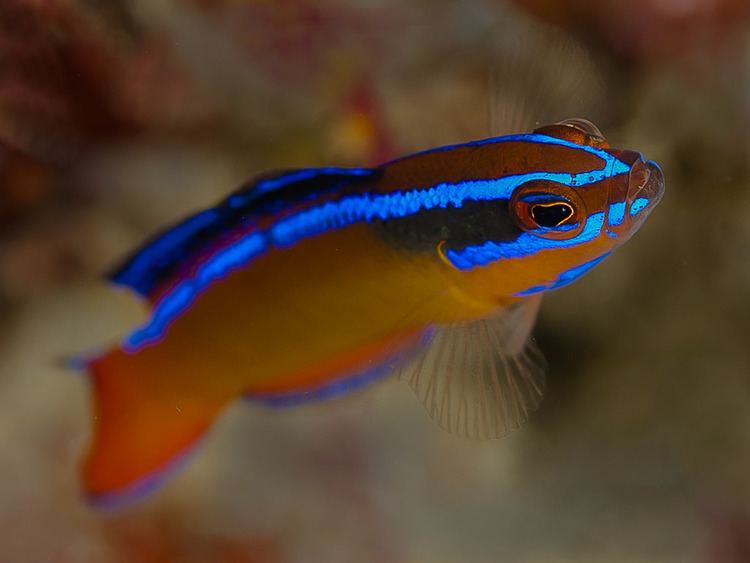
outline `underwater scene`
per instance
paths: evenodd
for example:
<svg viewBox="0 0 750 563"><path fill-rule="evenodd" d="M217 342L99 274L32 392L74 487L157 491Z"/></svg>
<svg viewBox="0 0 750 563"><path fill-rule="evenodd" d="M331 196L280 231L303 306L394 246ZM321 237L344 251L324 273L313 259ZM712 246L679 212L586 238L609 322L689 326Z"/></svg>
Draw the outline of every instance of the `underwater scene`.
<svg viewBox="0 0 750 563"><path fill-rule="evenodd" d="M0 561L18 563L492 563L750 563L750 4L745 0L113 0L1 0L0 22Z"/></svg>

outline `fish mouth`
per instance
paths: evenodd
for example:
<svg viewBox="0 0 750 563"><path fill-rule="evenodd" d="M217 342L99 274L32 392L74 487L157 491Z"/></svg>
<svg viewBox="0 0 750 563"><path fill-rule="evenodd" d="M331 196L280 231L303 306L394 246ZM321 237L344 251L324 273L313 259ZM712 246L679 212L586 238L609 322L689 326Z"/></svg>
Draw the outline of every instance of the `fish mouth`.
<svg viewBox="0 0 750 563"><path fill-rule="evenodd" d="M653 161L639 161L634 164L630 174L630 179L627 197L630 209L631 217L640 214L642 210L651 210L660 202L664 194L665 188L665 182L663 173L658 164Z"/></svg>

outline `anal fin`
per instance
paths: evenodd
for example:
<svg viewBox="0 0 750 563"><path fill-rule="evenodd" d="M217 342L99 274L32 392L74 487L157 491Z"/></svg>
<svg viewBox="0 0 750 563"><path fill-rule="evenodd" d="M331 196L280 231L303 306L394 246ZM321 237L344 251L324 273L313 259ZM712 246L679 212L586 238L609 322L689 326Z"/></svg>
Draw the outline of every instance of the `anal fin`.
<svg viewBox="0 0 750 563"><path fill-rule="evenodd" d="M430 333L420 330L393 336L374 342L336 358L322 365L312 367L274 384L263 388L250 390L245 395L245 399L275 407L289 407L312 401L331 399L362 388L397 371L399 367L410 361L425 345Z"/></svg>

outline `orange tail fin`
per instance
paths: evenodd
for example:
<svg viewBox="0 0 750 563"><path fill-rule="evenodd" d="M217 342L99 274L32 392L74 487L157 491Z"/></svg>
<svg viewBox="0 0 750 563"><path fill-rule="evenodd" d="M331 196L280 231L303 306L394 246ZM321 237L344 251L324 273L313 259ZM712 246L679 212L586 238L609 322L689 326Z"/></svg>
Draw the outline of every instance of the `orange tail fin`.
<svg viewBox="0 0 750 563"><path fill-rule="evenodd" d="M84 486L93 503L104 505L119 504L146 493L160 484L174 469L178 468L211 425L219 412L232 397L221 398L196 390L178 374L166 372L170 368L137 355L132 357L116 349L89 364L94 390L94 435L83 469ZM187 381L196 381L195 377L186 377Z"/></svg>

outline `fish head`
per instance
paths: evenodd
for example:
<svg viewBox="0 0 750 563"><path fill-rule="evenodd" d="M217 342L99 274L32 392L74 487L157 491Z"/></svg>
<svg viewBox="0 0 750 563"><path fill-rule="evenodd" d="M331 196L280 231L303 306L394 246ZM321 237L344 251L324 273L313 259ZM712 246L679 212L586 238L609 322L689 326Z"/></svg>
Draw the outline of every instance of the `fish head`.
<svg viewBox="0 0 750 563"><path fill-rule="evenodd" d="M511 212L520 229L538 236L561 240L575 240L592 218L598 225L600 214L605 214L599 236L612 238L611 247L623 244L643 225L646 219L663 197L665 185L662 169L653 161L644 159L643 155L637 151L613 149L597 127L585 119L574 118L535 130L534 133L554 137L585 147L592 147L610 156L611 160L605 164L605 172L599 181L582 183L574 180L566 184L546 181L533 182L519 187L511 199Z"/></svg>
<svg viewBox="0 0 750 563"><path fill-rule="evenodd" d="M536 151L549 151L549 165L542 171L529 173L530 180L519 184L510 195L508 202L508 218L517 228L516 236L500 241L489 241L447 255L454 265L465 271L482 293L499 297L500 291L515 297L524 297L568 285L590 270L631 237L643 224L663 196L665 186L663 173L655 162L646 160L639 152L611 148L599 129L585 119L570 119L535 130L527 139ZM559 157L560 141L570 150L563 162Z"/></svg>
<svg viewBox="0 0 750 563"><path fill-rule="evenodd" d="M615 239L618 244L622 244L631 238L641 227L663 197L665 189L664 175L659 165L651 160L645 160L641 153L627 150L616 150L610 149L609 152L631 167L628 174L615 178L610 182L607 209L607 234Z"/></svg>

